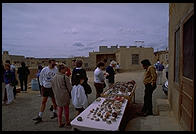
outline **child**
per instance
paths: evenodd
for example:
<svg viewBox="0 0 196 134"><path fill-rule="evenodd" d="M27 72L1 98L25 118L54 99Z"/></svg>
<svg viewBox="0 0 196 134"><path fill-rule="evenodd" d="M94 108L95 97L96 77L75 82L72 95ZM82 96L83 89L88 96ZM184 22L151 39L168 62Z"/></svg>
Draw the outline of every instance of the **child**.
<svg viewBox="0 0 196 134"><path fill-rule="evenodd" d="M64 108L64 112L66 119L66 126L72 126L70 125L69 116L69 109L70 99L69 94L71 91L71 84L69 79L65 74L66 70L67 72L67 68L64 64L60 64L59 66L58 64L58 71L52 80L52 89L54 93L55 99L57 104L58 112L58 123L60 128L63 127L64 127L65 123L62 123L62 114Z"/></svg>
<svg viewBox="0 0 196 134"><path fill-rule="evenodd" d="M85 91L82 85L83 81L84 83L85 78L81 75L78 73L76 74L77 76L74 81L76 82L74 82L75 86L74 84L72 91L71 90L72 102L74 106L77 111L77 115L79 115L88 105L88 101L86 96Z"/></svg>

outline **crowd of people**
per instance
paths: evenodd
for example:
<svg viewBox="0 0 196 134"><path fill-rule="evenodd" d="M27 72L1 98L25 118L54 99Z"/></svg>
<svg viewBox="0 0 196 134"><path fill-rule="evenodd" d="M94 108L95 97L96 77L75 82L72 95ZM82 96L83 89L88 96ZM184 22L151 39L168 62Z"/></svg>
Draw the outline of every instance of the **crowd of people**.
<svg viewBox="0 0 196 134"><path fill-rule="evenodd" d="M30 73L30 72L28 68L23 61L22 63L21 61L21 67L19 67L17 73L14 65L10 63L10 60L6 60L4 66L2 62L1 64L2 70L2 75L1 79L2 83L2 104L7 104L7 105L12 103L16 98L17 90L16 92L16 87L18 84L19 83L16 77L16 73L18 74L18 78L20 82L21 91L24 92L28 91L27 90L27 84L28 76ZM23 88L23 81L25 87L23 91Z"/></svg>
<svg viewBox="0 0 196 134"><path fill-rule="evenodd" d="M40 96L42 96L42 100L40 110L38 113L37 117L33 119L36 124L42 121L43 114L45 110L48 97L50 97L52 101L51 109L52 113L51 119L58 118L58 123L59 127L70 126L69 111L70 100L74 107L77 112L76 116L86 109L88 105L88 95L92 93L92 89L88 82L88 77L86 71L82 66L83 64L82 60L73 60L72 64L74 67L72 71L63 63L57 65L55 60L49 60L48 64L49 65L43 68L40 64L38 67L37 77L39 85L40 91ZM157 85L157 75L162 77L160 72L165 68L158 63L154 66L146 59L141 62L145 70L144 79L145 91L144 100L144 104L142 110L139 114L143 116L149 115L153 115L152 108L152 92L156 89ZM105 67L105 62L99 62L94 72L94 86L96 90L96 98L100 97L107 85L110 89L115 82L115 74L119 72L120 64L112 60L109 66ZM2 79L2 93L3 103L10 104L14 99L15 94L14 89L17 84L15 73L15 68L11 66L10 62L8 60L2 67L3 72ZM28 76L30 72L23 61L20 67L17 72L21 87L21 91L26 92L27 90L27 84ZM63 110L66 120L65 124L62 121L62 116ZM158 84L161 83L161 78L158 82ZM23 83L24 81L25 88L23 88ZM158 72L156 74L156 68Z"/></svg>

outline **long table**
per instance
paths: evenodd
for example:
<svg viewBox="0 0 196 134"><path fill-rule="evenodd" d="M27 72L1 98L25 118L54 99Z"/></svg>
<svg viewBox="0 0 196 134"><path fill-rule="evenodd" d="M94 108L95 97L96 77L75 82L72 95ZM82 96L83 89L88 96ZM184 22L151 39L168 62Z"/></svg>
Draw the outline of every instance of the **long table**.
<svg viewBox="0 0 196 134"><path fill-rule="evenodd" d="M71 124L74 130L75 129L82 131L119 131L120 124L125 111L126 105L127 107L127 102L128 102L126 98L122 104L121 111L121 112L116 119L116 121L112 121L112 123L110 124L106 123L106 122L101 120L99 121L91 120L91 118L87 118L87 116L92 108L93 109L94 109L100 105L106 98L99 97L102 99L99 102L95 100L92 104L91 104L81 113L73 120L72 119ZM77 119L78 117L82 117L83 120L82 121L78 121Z"/></svg>

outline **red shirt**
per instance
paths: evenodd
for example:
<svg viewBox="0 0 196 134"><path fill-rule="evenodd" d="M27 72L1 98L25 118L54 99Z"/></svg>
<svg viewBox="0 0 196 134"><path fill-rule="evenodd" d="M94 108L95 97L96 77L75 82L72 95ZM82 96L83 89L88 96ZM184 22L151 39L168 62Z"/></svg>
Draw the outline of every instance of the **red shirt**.
<svg viewBox="0 0 196 134"><path fill-rule="evenodd" d="M71 70L68 68L66 72L66 75L69 77L71 74Z"/></svg>

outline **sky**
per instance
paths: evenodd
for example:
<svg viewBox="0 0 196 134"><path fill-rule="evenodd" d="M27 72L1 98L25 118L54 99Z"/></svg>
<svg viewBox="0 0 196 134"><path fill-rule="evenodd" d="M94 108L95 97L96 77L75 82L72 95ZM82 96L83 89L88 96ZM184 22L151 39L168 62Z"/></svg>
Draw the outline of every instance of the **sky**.
<svg viewBox="0 0 196 134"><path fill-rule="evenodd" d="M132 46L134 45L148 47L153 47L154 51L167 49L168 45L169 4L167 3L2 3L2 51L8 51L12 55L24 55L25 57L56 58L64 58L78 56L88 56L90 52L99 51L99 46L114 46L118 44L118 46ZM135 43L135 41L145 41L141 44Z"/></svg>

